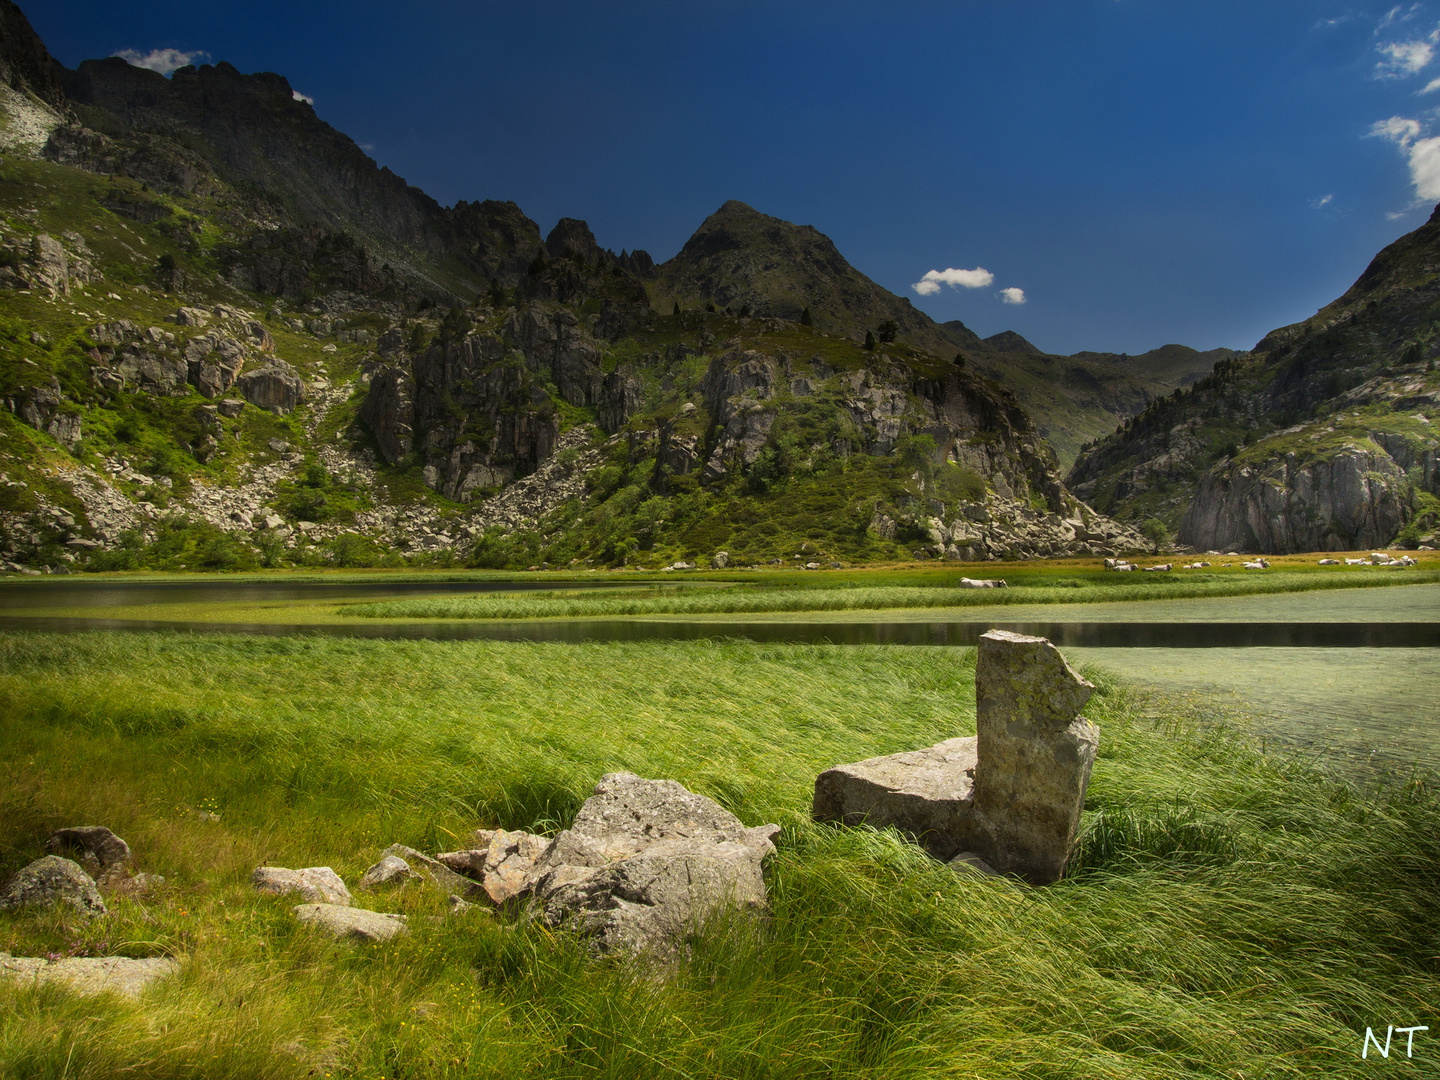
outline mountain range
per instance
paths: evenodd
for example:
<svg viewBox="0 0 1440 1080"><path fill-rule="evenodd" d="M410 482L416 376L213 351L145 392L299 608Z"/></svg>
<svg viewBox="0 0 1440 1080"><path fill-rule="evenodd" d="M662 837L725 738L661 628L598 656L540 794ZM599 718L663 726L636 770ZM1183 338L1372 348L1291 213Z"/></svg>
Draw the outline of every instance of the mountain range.
<svg viewBox="0 0 1440 1080"><path fill-rule="evenodd" d="M602 250L585 222L564 218L545 236L514 202L487 200L443 206L372 160L276 74L244 75L226 63L178 69L169 79L116 58L59 66L10 0L0 0L0 144L0 431L0 557L13 569L392 564L514 566L839 563L920 558L976 559L1132 551L1144 543L1134 526L1152 516L1176 524L1180 479L1158 470L1173 500L1111 476L1140 469L1127 439L1241 371L1256 371L1277 346L1269 337L1253 355L1169 345L1140 356L1046 354L1012 331L982 339L959 322L938 323L852 268L826 236L731 200L704 221L675 257L657 265L646 252Z"/></svg>

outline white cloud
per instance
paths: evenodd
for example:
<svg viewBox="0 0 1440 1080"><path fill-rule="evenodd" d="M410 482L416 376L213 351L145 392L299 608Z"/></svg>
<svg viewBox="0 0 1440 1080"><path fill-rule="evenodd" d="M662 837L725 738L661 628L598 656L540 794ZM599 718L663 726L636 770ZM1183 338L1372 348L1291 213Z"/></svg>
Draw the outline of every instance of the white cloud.
<svg viewBox="0 0 1440 1080"><path fill-rule="evenodd" d="M949 268L943 271L931 270L926 273L919 282L913 284L912 288L920 295L925 296L935 295L941 291L941 284L957 288L973 289L987 287L993 283L994 275L989 271L978 267L973 269L963 269Z"/></svg>
<svg viewBox="0 0 1440 1080"><path fill-rule="evenodd" d="M1440 137L1420 138L1421 125L1413 119L1397 117L1373 124L1369 135L1385 138L1393 142L1405 152L1417 201L1440 201Z"/></svg>
<svg viewBox="0 0 1440 1080"><path fill-rule="evenodd" d="M167 77L176 70L189 65L202 58L209 58L209 53L202 51L184 52L173 49L157 49L143 54L135 50L121 50L111 55L124 59L130 65L155 71Z"/></svg>
<svg viewBox="0 0 1440 1080"><path fill-rule="evenodd" d="M1321 209L1328 205L1334 200L1334 193L1327 193L1326 195L1312 200L1310 205L1314 209Z"/></svg>
<svg viewBox="0 0 1440 1080"><path fill-rule="evenodd" d="M304 94L297 90L292 90L292 94L293 100L302 101L313 106L315 99L311 96Z"/></svg>
<svg viewBox="0 0 1440 1080"><path fill-rule="evenodd" d="M1417 199L1427 201L1440 201L1440 136L1415 141L1408 150L1411 179L1415 187Z"/></svg>
<svg viewBox="0 0 1440 1080"><path fill-rule="evenodd" d="M1392 7L1382 18L1376 28L1376 35L1396 22L1410 21L1423 5L1419 3L1413 3L1408 8L1403 4Z"/></svg>
<svg viewBox="0 0 1440 1080"><path fill-rule="evenodd" d="M1440 88L1440 77L1432 80L1418 93L1423 94L1428 94Z"/></svg>
<svg viewBox="0 0 1440 1080"><path fill-rule="evenodd" d="M1015 305L1024 304L1027 299L1023 290L1017 287L1008 287L999 291L999 295L1004 303Z"/></svg>
<svg viewBox="0 0 1440 1080"><path fill-rule="evenodd" d="M1377 47L1377 51L1387 58L1376 64L1375 74L1377 78L1401 78L1416 74L1428 65L1435 57L1434 41L1414 40L1405 42L1397 42Z"/></svg>
<svg viewBox="0 0 1440 1080"><path fill-rule="evenodd" d="M1402 147L1407 147L1420 134L1421 128L1417 120L1395 116L1383 121L1378 121L1373 124L1368 134L1372 136L1385 138L1396 143Z"/></svg>

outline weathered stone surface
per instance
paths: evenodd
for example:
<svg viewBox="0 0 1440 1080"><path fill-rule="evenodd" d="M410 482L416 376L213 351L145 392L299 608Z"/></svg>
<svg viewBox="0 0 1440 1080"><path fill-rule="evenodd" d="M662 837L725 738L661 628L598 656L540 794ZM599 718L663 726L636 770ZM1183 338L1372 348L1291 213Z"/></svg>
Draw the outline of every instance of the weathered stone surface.
<svg viewBox="0 0 1440 1080"><path fill-rule="evenodd" d="M14 875L0 894L0 910L32 906L50 906L64 903L86 917L106 914L106 908L93 879L74 861L50 854L34 861Z"/></svg>
<svg viewBox="0 0 1440 1080"><path fill-rule="evenodd" d="M1346 551L1388 543L1409 518L1406 471L1383 448L1364 449L1350 448L1321 461L1308 461L1291 452L1258 466L1236 466L1227 462L1206 473L1189 503L1177 535L1180 542L1202 550L1211 548L1244 552Z"/></svg>
<svg viewBox="0 0 1440 1080"><path fill-rule="evenodd" d="M364 909L320 903L299 904L293 909L296 917L302 923L320 928L337 937L345 937L368 943L382 942L408 932L405 915L380 913Z"/></svg>
<svg viewBox="0 0 1440 1080"><path fill-rule="evenodd" d="M235 384L245 399L256 406L285 414L293 411L305 395L304 383L293 367L284 361L276 359L261 367L240 375Z"/></svg>
<svg viewBox="0 0 1440 1080"><path fill-rule="evenodd" d="M275 895L298 894L308 901L330 905L349 905L352 898L342 879L330 867L314 867L297 870L275 867L258 867L252 874L252 885L259 891Z"/></svg>
<svg viewBox="0 0 1440 1080"><path fill-rule="evenodd" d="M405 845L393 844L381 853L382 857L394 856L404 860L410 867L429 879L432 883L446 891L468 896L480 892L480 885L456 872L440 861Z"/></svg>
<svg viewBox="0 0 1440 1080"><path fill-rule="evenodd" d="M550 926L567 926L592 937L599 950L672 951L697 924L727 907L753 908L765 902L761 860L775 849L770 839L780 830L775 824L749 828L710 799L691 793L675 781L646 780L627 772L604 775L568 830L558 835L536 863L535 912Z"/></svg>
<svg viewBox="0 0 1440 1080"><path fill-rule="evenodd" d="M404 859L390 855L384 857L365 872L357 886L357 891L366 891L390 885L402 885L419 877Z"/></svg>
<svg viewBox="0 0 1440 1080"><path fill-rule="evenodd" d="M1078 715L1095 687L1077 674L1049 640L996 630L981 636L976 667L978 757L975 788L977 844L970 848L1002 874L1017 874L1033 884L1047 884L1061 877L1077 827L1099 739L1098 727Z"/></svg>
<svg viewBox="0 0 1440 1080"><path fill-rule="evenodd" d="M47 234L42 233L33 236L31 252L31 277L36 283L49 289L52 295L68 294L70 275L66 254L61 243Z"/></svg>
<svg viewBox="0 0 1440 1080"><path fill-rule="evenodd" d="M936 857L947 861L960 852L973 807L974 772L977 762L976 737L950 739L928 748L833 767L821 774L816 781L812 813L817 821L838 821L848 825L867 824L876 828L894 827L915 839Z"/></svg>
<svg viewBox="0 0 1440 1080"><path fill-rule="evenodd" d="M994 630L981 637L976 669L977 737L947 740L933 747L831 768L817 778L813 808L815 820L899 828L945 862L959 858L1039 886L1061 877L1077 828L1099 735L1097 727L1078 715L1094 688L1076 673L1047 639Z"/></svg>
<svg viewBox="0 0 1440 1080"><path fill-rule="evenodd" d="M174 959L162 958L136 959L121 957L47 959L31 957L13 957L6 953L0 953L0 977L18 981L59 984L81 995L112 993L132 997L137 996L149 985L159 979L175 974L180 968Z"/></svg>
<svg viewBox="0 0 1440 1080"><path fill-rule="evenodd" d="M495 904L501 904L527 892L535 880L537 863L548 849L552 841L542 837L522 831L494 830L485 857L482 880L485 893Z"/></svg>
<svg viewBox="0 0 1440 1080"><path fill-rule="evenodd" d="M18 394L16 400L17 412L24 421L37 430L47 433L58 442L72 449L81 438L81 421L78 416L59 411L66 405L58 381L52 377L49 384L27 388Z"/></svg>
<svg viewBox="0 0 1440 1080"><path fill-rule="evenodd" d="M122 384L136 385L142 390L153 393L172 394L184 394L189 374L188 365L184 360L162 356L135 345L127 345L117 357L111 375L118 378ZM99 375L92 369L98 383L104 384L109 381L104 377L105 369L100 369Z"/></svg>
<svg viewBox="0 0 1440 1080"><path fill-rule="evenodd" d="M105 826L84 826L55 830L46 841L46 850L55 853L78 851L83 853L80 861L90 873L98 878L121 872L132 856L127 843Z"/></svg>
<svg viewBox="0 0 1440 1080"><path fill-rule="evenodd" d="M241 416L245 402L238 399L222 399L217 404L217 409L220 415L229 418L235 418Z"/></svg>

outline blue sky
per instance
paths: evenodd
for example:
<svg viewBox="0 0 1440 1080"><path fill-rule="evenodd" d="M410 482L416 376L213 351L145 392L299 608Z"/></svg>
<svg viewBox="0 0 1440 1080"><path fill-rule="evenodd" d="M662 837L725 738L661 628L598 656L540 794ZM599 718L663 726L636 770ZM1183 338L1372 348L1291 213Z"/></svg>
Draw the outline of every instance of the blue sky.
<svg viewBox="0 0 1440 1080"><path fill-rule="evenodd" d="M416 2L22 0L22 8L60 62L167 49L285 75L325 119L437 200L513 198L546 232L561 215L587 219L604 247L647 249L659 262L672 256L703 219L728 198L827 233L854 266L941 320L959 318L983 335L1013 328L1049 351L1142 351L1169 342L1243 348L1339 296L1381 247L1424 222L1440 193L1440 84L1440 4L1136 0L648 2Z"/></svg>

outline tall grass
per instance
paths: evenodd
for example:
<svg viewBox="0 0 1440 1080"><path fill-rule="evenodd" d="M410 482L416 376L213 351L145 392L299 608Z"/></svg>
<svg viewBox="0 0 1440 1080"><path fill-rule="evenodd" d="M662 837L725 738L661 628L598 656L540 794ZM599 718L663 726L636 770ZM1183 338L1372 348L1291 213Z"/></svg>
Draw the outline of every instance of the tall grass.
<svg viewBox="0 0 1440 1080"><path fill-rule="evenodd" d="M116 900L111 917L85 925L54 913L0 914L0 947L16 952L175 953L184 972L133 1003L0 985L0 1076L109 1077L989 1077L1362 1076L1378 1066L1358 1057L1364 1026L1437 1023L1440 802L1424 782L1351 785L1296 758L1264 755L1233 729L1147 720L1132 696L1105 678L1086 712L1102 726L1102 744L1072 875L1057 886L1027 892L947 871L889 833L815 826L807 820L812 777L825 766L973 732L973 653L963 650L703 642L578 645L119 635L0 636L0 871L23 865L57 824L110 823L169 885L149 901ZM255 864L332 865L351 882L389 841L446 849L475 824L561 828L601 772L622 768L676 779L723 802L750 824L773 819L785 827L766 869L771 901L766 917L716 922L667 978L634 961L591 959L579 942L504 913L438 921L444 897L420 889L362 902L411 914L412 935L384 947L352 948L296 927L286 900L257 897L245 882ZM1413 1063L1391 1056L1386 1071L1419 1076L1437 1060L1421 1034Z"/></svg>
<svg viewBox="0 0 1440 1080"><path fill-rule="evenodd" d="M550 617L603 617L652 614L702 614L864 610L1159 600L1235 596L1440 582L1440 570L1408 573L1353 573L1273 572L1251 575L1239 571L1229 574L1195 572L1129 584L1112 576L1065 578L1046 584L984 590L926 586L849 586L828 581L818 587L748 586L688 590L674 586L642 590L552 591L406 599L345 605L338 610L341 615L371 618L448 619L530 619Z"/></svg>

